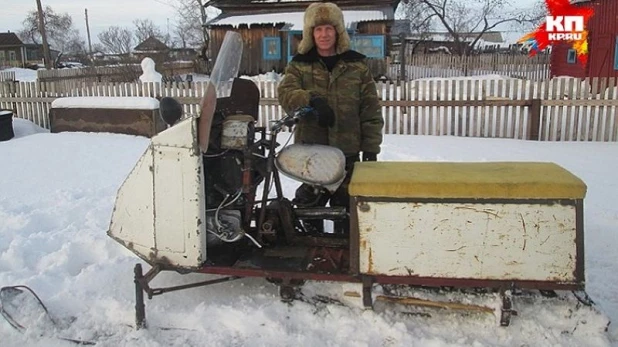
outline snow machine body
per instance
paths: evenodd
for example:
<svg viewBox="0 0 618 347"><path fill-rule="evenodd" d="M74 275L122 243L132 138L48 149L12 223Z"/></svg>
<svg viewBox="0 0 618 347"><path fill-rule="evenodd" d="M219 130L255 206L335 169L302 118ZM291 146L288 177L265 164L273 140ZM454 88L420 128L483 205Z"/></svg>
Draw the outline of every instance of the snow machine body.
<svg viewBox="0 0 618 347"><path fill-rule="evenodd" d="M145 275L140 264L135 267L137 326L145 325L144 292L150 297L170 291L223 282L244 277L262 277L279 285L282 299L293 300L299 286L306 281L329 281L354 284L357 289L346 292L346 296L369 308L378 300L406 302L424 306L459 307L450 302L437 303L421 299L409 300L374 294L375 285L480 290L494 292L499 299L498 307L484 309L495 314L505 327L516 312L513 297L519 290L536 290L551 297L555 291L574 291L583 303L592 304L585 294L584 223L583 210L586 186L582 180L555 163L511 162L357 162L349 186L351 208L301 205L284 196L281 174L295 181L312 185L318 190L336 190L345 175L345 159L339 150L326 146L292 144L281 148L276 135L286 127L291 129L303 117L311 116L311 109L301 109L274 122L267 128L257 127L259 92L252 81L235 78L235 73L220 79L211 87L219 91L222 82L232 82L231 95L214 99L212 93L203 100L201 116L183 119L153 137L149 146L118 191L108 234L152 267ZM159 272L167 270L221 275L225 277L194 284L162 289L151 288L149 283ZM318 221L346 222L349 230L316 231L308 226ZM473 305L463 305L464 309L478 309ZM216 64L212 77L218 73Z"/></svg>

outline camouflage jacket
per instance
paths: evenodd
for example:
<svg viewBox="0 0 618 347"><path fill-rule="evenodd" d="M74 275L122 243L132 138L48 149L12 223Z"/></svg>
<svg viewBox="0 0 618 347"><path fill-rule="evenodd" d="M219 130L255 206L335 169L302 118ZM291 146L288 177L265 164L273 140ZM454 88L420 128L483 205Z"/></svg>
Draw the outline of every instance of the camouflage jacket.
<svg viewBox="0 0 618 347"><path fill-rule="evenodd" d="M279 101L285 111L290 113L300 107L307 106L312 95L320 95L326 97L329 105L334 111L336 120L333 128L321 128L316 119L302 119L297 126L295 134L295 143L314 143L334 146L339 148L347 155L356 155L361 151L379 153L383 137L382 132L384 122L374 80L369 69L364 60L366 56L351 50L343 53L331 73L319 58L314 48L306 54L296 55L286 68L285 75L278 87Z"/></svg>

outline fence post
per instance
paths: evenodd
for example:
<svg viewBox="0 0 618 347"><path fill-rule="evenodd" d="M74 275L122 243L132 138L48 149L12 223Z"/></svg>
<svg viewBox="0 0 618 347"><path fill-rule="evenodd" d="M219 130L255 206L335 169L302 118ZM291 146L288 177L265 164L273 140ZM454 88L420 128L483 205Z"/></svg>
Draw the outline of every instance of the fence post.
<svg viewBox="0 0 618 347"><path fill-rule="evenodd" d="M406 47L405 32L404 34L403 32L399 34L400 42L399 60L400 62L400 78L399 76L400 81L405 81L406 79L406 64L405 45Z"/></svg>
<svg viewBox="0 0 618 347"><path fill-rule="evenodd" d="M541 117L541 99L532 99L530 106L530 120L528 129L529 139L532 140L539 140L539 132Z"/></svg>

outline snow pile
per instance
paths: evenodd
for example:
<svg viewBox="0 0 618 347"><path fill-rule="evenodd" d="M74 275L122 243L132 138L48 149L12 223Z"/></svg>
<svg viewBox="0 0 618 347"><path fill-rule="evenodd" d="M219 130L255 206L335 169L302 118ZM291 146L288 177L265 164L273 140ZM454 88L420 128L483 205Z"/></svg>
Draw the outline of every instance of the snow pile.
<svg viewBox="0 0 618 347"><path fill-rule="evenodd" d="M159 105L159 101L155 98L147 97L110 97L96 96L94 97L65 97L56 99L51 103L51 108L94 108L117 109L136 109L151 110L158 109Z"/></svg>

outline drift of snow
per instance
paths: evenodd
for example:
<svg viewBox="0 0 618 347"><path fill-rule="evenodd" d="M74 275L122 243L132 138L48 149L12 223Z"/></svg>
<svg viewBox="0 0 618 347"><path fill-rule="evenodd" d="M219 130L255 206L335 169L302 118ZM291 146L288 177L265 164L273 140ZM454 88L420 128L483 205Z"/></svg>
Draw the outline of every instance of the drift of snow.
<svg viewBox="0 0 618 347"><path fill-rule="evenodd" d="M159 102L156 98L146 97L112 97L97 96L93 97L62 97L54 100L51 105L52 108L94 108L117 109L132 109L153 110L159 108Z"/></svg>
<svg viewBox="0 0 618 347"><path fill-rule="evenodd" d="M67 337L98 341L97 346L473 346L610 346L618 341L615 322L606 333L601 329L604 318L585 309L574 311L575 303L557 303L553 306L550 300L540 300L524 306L524 298L513 303L521 310L509 327L499 327L493 315L445 313L436 317L423 317L378 305L374 311L331 303L297 301L290 304L280 302L276 286L260 278L250 278L209 286L167 293L145 301L149 329L135 330L133 266L140 262L147 272L149 266L106 235L116 192L149 143L148 138L108 133L51 133L16 118L14 139L0 143L0 185L0 286L27 285L37 293L54 316L65 322L75 319L60 335ZM584 180L588 188L584 205L586 278L587 290L602 312L614 321L618 319L618 211L615 201L618 190L615 174L618 170L618 143L564 142L545 142L499 139L387 135L379 161L555 161ZM69 342L17 332L0 319L1 345L10 347L33 346L74 346ZM211 279L217 276L163 272L150 284L156 288L174 286ZM342 288L339 284L308 282L302 289L308 299ZM284 178L284 190L289 197L297 184ZM285 133L279 142L286 143Z"/></svg>

